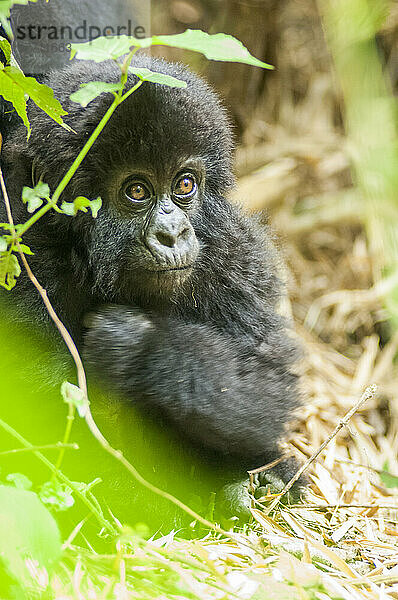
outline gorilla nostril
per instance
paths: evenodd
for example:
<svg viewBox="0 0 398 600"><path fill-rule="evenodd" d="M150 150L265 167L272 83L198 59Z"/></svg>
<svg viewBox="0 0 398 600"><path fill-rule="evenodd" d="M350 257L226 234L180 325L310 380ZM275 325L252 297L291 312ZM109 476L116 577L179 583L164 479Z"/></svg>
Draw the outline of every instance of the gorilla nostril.
<svg viewBox="0 0 398 600"><path fill-rule="evenodd" d="M185 241L190 237L190 228L186 227L180 234L180 238Z"/></svg>
<svg viewBox="0 0 398 600"><path fill-rule="evenodd" d="M174 247L175 243L175 237L173 235L162 232L157 232L156 234L156 238L160 244L166 247L170 248Z"/></svg>

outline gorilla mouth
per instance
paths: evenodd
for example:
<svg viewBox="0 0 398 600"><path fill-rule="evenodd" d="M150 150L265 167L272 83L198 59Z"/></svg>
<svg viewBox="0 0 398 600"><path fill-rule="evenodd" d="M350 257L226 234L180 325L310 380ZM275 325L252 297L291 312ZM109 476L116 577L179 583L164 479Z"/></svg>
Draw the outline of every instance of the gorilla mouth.
<svg viewBox="0 0 398 600"><path fill-rule="evenodd" d="M155 270L152 272L159 273L168 273L174 271L182 271L191 269L193 266L192 264L188 264L183 266L175 267L172 266L160 269Z"/></svg>

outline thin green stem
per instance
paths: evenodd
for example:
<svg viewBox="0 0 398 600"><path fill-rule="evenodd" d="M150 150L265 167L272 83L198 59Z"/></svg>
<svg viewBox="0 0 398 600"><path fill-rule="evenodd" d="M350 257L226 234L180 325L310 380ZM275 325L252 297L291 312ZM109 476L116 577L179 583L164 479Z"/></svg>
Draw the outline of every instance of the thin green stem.
<svg viewBox="0 0 398 600"><path fill-rule="evenodd" d="M52 208L56 205L59 198L62 193L84 159L106 124L120 103L120 99L117 95L114 100L82 149L79 153L69 169L58 185L50 201L39 209L28 221L18 227L18 235L21 236L44 215Z"/></svg>
<svg viewBox="0 0 398 600"><path fill-rule="evenodd" d="M117 63L120 67L122 75L121 83L123 84L123 88L127 80L128 72L128 68L134 55L140 47L136 46L138 47L134 47L126 57L122 64L118 63Z"/></svg>
<svg viewBox="0 0 398 600"><path fill-rule="evenodd" d="M70 438L73 424L75 417L76 407L71 403L69 403L68 408L68 414L66 420L66 426L61 446L60 446L58 458L55 466L57 471L52 474L52 480L55 480L60 469L62 464L66 449L68 445Z"/></svg>
<svg viewBox="0 0 398 600"><path fill-rule="evenodd" d="M17 448L0 452L0 456L4 456L18 454L28 452L46 450L50 450L54 449L59 450L62 446L66 449L78 450L79 448L78 443L69 443L65 445L60 442L53 444L48 444L33 446L30 448Z"/></svg>
<svg viewBox="0 0 398 600"><path fill-rule="evenodd" d="M61 472L57 472L56 466L50 461L28 441L11 426L0 418L0 427L20 442L23 447L30 450L39 460L49 468L52 473L56 473L60 480L67 484L83 502L95 516L103 528L113 535L117 535L118 531L104 517L91 501L87 498L85 494L79 490L78 486L68 478Z"/></svg>
<svg viewBox="0 0 398 600"><path fill-rule="evenodd" d="M141 80L127 92L121 97L121 102L125 101L128 97L138 89L144 82Z"/></svg>

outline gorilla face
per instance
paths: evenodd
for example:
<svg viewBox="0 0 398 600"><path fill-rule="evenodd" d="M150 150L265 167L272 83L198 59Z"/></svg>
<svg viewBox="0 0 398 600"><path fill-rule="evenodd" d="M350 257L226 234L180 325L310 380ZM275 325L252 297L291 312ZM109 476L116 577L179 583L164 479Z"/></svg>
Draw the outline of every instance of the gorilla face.
<svg viewBox="0 0 398 600"><path fill-rule="evenodd" d="M174 271L185 271L191 269L198 253L198 245L195 233L189 219L187 211L197 200L198 191L197 176L191 171L184 171L176 174L169 186L160 186L158 180L153 180L141 174L135 174L122 185L121 192L122 200L127 199L140 222L140 241L142 248L139 259L144 270L160 274L168 274ZM160 188L160 193L155 193L155 186Z"/></svg>
<svg viewBox="0 0 398 600"><path fill-rule="evenodd" d="M135 273L134 279L145 279L150 288L161 291L174 291L191 273L199 252L199 243L191 219L200 208L203 199L205 174L202 162L196 158L171 162L168 169L156 170L149 164L137 166L121 181L119 176L114 187L114 196L118 210L129 222L134 232L134 240L130 248L127 248L126 267L127 272Z"/></svg>
<svg viewBox="0 0 398 600"><path fill-rule="evenodd" d="M205 174L202 162L195 158L174 163L167 170L157 171L149 164L137 163L136 156L131 159L130 173L124 170L115 174L106 197L104 207L92 228L92 266L96 271L95 282L102 288L110 285L125 300L134 300L146 305L156 304L178 293L193 271L200 252L200 243L192 223L203 202ZM118 248L114 244L115 237L107 234L116 227L118 231ZM97 259L100 252L103 260Z"/></svg>
<svg viewBox="0 0 398 600"><path fill-rule="evenodd" d="M203 207L210 204L234 182L231 173L231 139L228 121L217 97L203 81L179 66L142 56L135 59L138 65L170 74L187 82L187 88L181 89L145 83L116 110L63 194L62 200L70 201L80 194L90 198L102 197L103 205L96 220L87 215L80 214L73 220L53 214L48 220L57 223L54 232L58 240L63 235L76 238L75 250L81 247L88 256L93 291L112 302L133 302L145 306L155 306L171 300L186 287L200 259L201 249L207 244L201 237L198 226L203 217ZM112 101L110 94L100 96L83 109L69 99L69 94L87 81L87 65L78 63L47 81L68 112L67 122L75 132L67 132L47 119L32 105L30 112L32 135L28 143L17 134L7 150L11 173L14 165L22 163L18 145L28 164L33 161L36 182L40 177L54 189L68 166L77 154ZM92 77L112 82L119 77L119 69L113 64L95 67L98 71ZM131 74L126 87L131 88L138 80ZM31 186L32 168L22 184ZM43 133L53 143L43 145ZM21 182L21 171L17 177L9 180ZM51 230L47 229L46 236L51 235Z"/></svg>

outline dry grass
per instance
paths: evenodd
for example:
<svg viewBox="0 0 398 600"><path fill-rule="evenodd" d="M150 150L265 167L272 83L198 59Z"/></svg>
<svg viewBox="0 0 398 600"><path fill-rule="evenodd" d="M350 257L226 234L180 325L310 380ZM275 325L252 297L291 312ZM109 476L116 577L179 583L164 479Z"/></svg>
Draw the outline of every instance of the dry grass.
<svg viewBox="0 0 398 600"><path fill-rule="evenodd" d="M272 221L285 238L284 250L289 274L288 282L291 313L306 353L301 368L306 406L299 416L299 425L290 442L305 459L311 456L328 437L347 411L355 404L368 384L378 384L378 393L356 413L346 428L331 441L324 452L309 470L313 485L303 505L275 512L272 520L256 512L254 516L269 543L300 553L302 561L325 559L328 564L328 581L342 587L337 595L346 598L381 598L398 597L397 494L398 479L390 478L383 471L387 464L390 473L398 474L397 398L398 392L398 371L394 361L398 348L398 334L390 331L382 299L397 284L396 280L375 281L375 270L361 223L360 199L353 188L338 189L339 174L344 179L345 162L337 149L344 144L336 139L336 149L321 155L306 155L307 177L316 186L317 176L322 175L322 186L329 191L301 199L299 186L283 200L270 202ZM299 172L299 157L289 157L282 149L283 159L297 165L289 175ZM274 184L275 171L268 166ZM267 182L262 180L262 189L267 189ZM385 488L382 479L391 487Z"/></svg>

